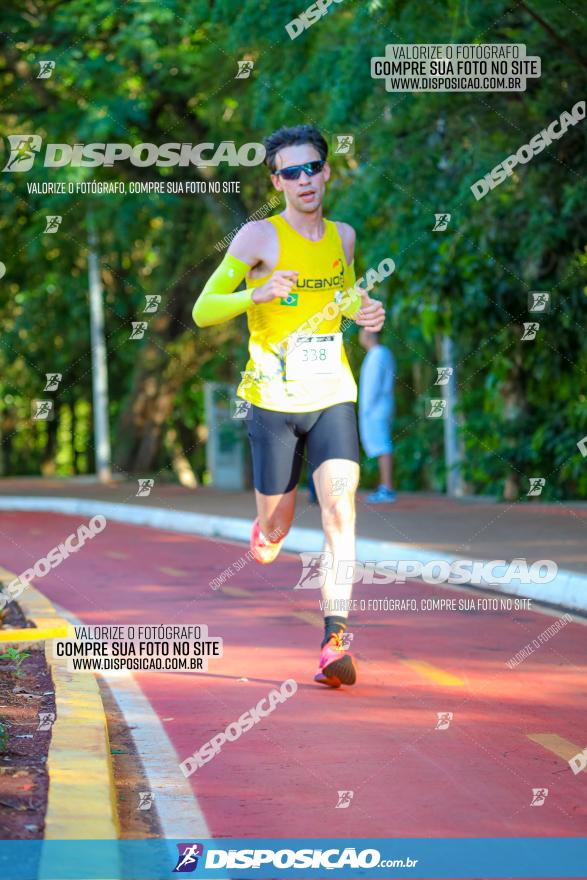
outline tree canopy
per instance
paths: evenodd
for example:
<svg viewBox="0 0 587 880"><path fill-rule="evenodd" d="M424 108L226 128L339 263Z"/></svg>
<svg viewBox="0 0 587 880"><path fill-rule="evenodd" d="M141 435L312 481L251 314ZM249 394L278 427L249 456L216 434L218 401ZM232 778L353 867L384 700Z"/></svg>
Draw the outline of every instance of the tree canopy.
<svg viewBox="0 0 587 880"><path fill-rule="evenodd" d="M344 0L292 41L284 26L303 10L299 2L161 0L157 3L73 0L39 3L27 0L4 9L0 51L3 135L40 135L45 143L257 143L275 128L309 121L319 127L332 145L337 134L353 134L354 155L333 155L325 215L351 223L357 230L359 271L391 255L397 270L375 293L384 301L388 317L382 337L397 359L395 446L398 487L443 489L442 427L426 415L427 401L439 395L435 381L443 334L454 342L465 478L471 491L513 498L526 493L529 476L545 477L544 498L584 498L587 492L587 464L576 445L587 433L585 318L586 268L585 127L579 122L477 202L470 185L586 96L585 20L556 0L517 3L422 0L418 3ZM246 328L243 320L199 331L191 319L192 304L223 252L218 243L273 196L266 167L140 168L126 162L110 168L45 168L37 163L29 173L2 173L0 232L5 275L0 281L0 421L3 473L86 473L94 467L91 421L91 359L87 294L88 216L95 223L105 300L111 423L115 465L120 471L166 472L178 445L200 478L204 477L202 383L209 378L237 382L246 360ZM521 43L542 60L542 75L521 92L386 92L383 80L370 78L370 58L384 54L386 43ZM240 180L240 193L117 195L28 192L30 181ZM53 422L31 420L31 401L44 397L45 373L62 373ZM550 310L541 316L535 340L522 340L531 290L550 292ZM358 370L363 354L351 329L346 342L353 367ZM157 314L144 316L145 296L162 296ZM143 339L129 339L131 322L148 319ZM435 213L451 214L446 231L433 232ZM249 77L237 78L239 59L254 62ZM63 217L57 233L44 232L50 214ZM41 61L55 62L50 78L37 78Z"/></svg>

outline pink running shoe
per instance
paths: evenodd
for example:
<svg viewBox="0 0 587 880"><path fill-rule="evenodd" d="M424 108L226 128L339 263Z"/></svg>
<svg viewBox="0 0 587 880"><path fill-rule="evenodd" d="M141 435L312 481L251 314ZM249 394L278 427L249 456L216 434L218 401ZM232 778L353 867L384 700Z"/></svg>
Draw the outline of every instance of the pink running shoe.
<svg viewBox="0 0 587 880"><path fill-rule="evenodd" d="M357 668L355 660L346 648L339 634L333 634L321 651L318 670L313 679L317 682L335 688L339 688L342 684L349 685L355 684Z"/></svg>
<svg viewBox="0 0 587 880"><path fill-rule="evenodd" d="M274 543L270 541L261 533L258 516L253 523L250 541L250 546L253 557L256 561L262 564L268 564L274 561L281 549L284 539L283 538Z"/></svg>

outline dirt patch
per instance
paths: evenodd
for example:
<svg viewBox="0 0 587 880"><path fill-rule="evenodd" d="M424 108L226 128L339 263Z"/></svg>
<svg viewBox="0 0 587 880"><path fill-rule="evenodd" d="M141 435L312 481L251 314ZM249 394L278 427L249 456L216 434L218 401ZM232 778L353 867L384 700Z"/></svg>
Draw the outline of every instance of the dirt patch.
<svg viewBox="0 0 587 880"><path fill-rule="evenodd" d="M99 678L100 691L107 719L117 802L117 807L122 839L160 838L161 834L154 795L149 789L149 784L140 759L137 753L131 733L106 682Z"/></svg>
<svg viewBox="0 0 587 880"><path fill-rule="evenodd" d="M55 717L55 697L51 673L45 658L43 641L28 647L17 643L0 642L0 654L26 651L30 655L19 663L19 657L0 658L0 839L17 840L43 838L48 788L47 759L51 736L51 719ZM12 602L6 608L0 620L0 630L10 628L35 627L32 623L26 620L16 603ZM47 713L47 719L41 720L40 713Z"/></svg>

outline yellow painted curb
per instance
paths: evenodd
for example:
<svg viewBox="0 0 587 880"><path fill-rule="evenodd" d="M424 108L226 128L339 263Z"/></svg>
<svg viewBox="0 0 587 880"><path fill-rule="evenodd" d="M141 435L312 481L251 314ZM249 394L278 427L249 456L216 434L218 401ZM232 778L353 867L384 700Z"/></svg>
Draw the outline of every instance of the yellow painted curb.
<svg viewBox="0 0 587 880"><path fill-rule="evenodd" d="M88 673L68 672L64 664L53 658L51 639L62 632L67 636L68 625L57 613L52 603L35 588L29 587L16 600L26 617L34 622L40 630L53 635L46 636L45 655L51 671L55 690L56 718L53 724L47 764L49 780L48 802L45 820L45 839L71 840L76 839L117 839L120 835L108 732L103 705L95 676ZM25 630L26 640L30 638L30 630Z"/></svg>
<svg viewBox="0 0 587 880"><path fill-rule="evenodd" d="M34 628L12 629L4 631L0 630L0 644L6 642L19 642L23 643L55 638L67 638L69 634L69 625L64 621L58 625L40 628Z"/></svg>

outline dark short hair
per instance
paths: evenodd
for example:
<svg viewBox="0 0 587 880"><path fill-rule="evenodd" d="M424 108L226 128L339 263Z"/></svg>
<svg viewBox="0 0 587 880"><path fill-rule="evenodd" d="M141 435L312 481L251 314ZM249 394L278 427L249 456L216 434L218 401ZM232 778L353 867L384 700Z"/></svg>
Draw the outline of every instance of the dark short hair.
<svg viewBox="0 0 587 880"><path fill-rule="evenodd" d="M312 125L305 124L292 127L284 127L270 134L264 141L266 152L265 163L273 173L276 169L275 158L278 151L288 146L309 144L317 150L322 160L326 160L328 151L328 145L321 133Z"/></svg>

